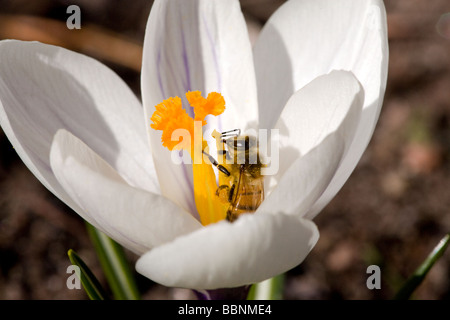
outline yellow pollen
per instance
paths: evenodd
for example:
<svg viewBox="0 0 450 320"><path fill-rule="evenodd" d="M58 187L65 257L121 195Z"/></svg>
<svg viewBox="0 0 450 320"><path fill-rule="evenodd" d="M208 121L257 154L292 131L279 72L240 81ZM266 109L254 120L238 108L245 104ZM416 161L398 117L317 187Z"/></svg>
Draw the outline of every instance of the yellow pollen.
<svg viewBox="0 0 450 320"><path fill-rule="evenodd" d="M163 101L155 107L155 110L151 118L152 123L151 128L162 131L161 141L163 146L172 151L182 149L188 151L194 161L193 168L193 173L194 195L197 209L202 224L206 225L217 222L226 218L226 213L229 206L215 194L218 188L214 171L210 162L203 157L203 152L208 145L202 136L202 128L196 122L202 126L206 125L205 117L209 115L217 116L223 113L225 109L225 101L223 97L220 93L213 92L208 94L207 98L203 98L200 91L191 91L186 93L187 100L194 110L195 119L191 118L182 107L182 103L180 97L172 97ZM196 163L198 159L202 159L201 163Z"/></svg>

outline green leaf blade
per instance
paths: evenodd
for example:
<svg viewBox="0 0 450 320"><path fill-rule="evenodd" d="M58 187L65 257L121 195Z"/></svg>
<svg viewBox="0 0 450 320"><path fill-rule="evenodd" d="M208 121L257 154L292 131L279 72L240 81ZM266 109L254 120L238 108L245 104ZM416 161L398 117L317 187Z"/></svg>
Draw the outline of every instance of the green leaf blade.
<svg viewBox="0 0 450 320"><path fill-rule="evenodd" d="M86 223L87 229L96 251L106 278L116 300L140 300L140 295L131 270L123 249L120 245L103 233L98 230L90 224Z"/></svg>
<svg viewBox="0 0 450 320"><path fill-rule="evenodd" d="M444 253L450 242L450 233L441 239L437 246L433 250L425 260L416 270L412 276L408 279L402 287L397 293L394 298L396 300L405 300L409 299L412 294L423 281L428 273L436 262L441 258Z"/></svg>
<svg viewBox="0 0 450 320"><path fill-rule="evenodd" d="M68 256L72 264L73 265L79 267L80 271L80 274L77 274L80 279L81 283L87 294L91 300L106 300L108 299L107 295L105 291L102 287L100 283L93 273L82 259L78 255L74 250L70 249L68 252Z"/></svg>

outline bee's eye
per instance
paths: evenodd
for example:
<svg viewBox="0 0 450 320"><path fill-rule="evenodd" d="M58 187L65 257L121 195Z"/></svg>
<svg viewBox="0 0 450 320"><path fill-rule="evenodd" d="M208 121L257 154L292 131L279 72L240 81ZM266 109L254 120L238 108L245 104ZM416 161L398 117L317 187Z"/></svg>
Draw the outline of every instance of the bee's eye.
<svg viewBox="0 0 450 320"><path fill-rule="evenodd" d="M237 140L238 139L234 140L233 141L233 148L237 150L245 150L246 148L246 144L245 140L241 139Z"/></svg>
<svg viewBox="0 0 450 320"><path fill-rule="evenodd" d="M246 137L241 137L233 139L227 140L227 145L231 148L242 151L248 150L254 146L256 141L248 136L244 136Z"/></svg>

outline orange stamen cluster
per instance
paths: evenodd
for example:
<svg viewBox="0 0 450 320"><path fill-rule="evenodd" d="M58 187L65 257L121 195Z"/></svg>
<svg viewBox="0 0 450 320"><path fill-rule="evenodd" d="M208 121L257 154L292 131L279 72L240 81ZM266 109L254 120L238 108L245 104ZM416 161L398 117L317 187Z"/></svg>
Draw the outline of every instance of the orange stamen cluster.
<svg viewBox="0 0 450 320"><path fill-rule="evenodd" d="M203 121L203 125L207 124L205 119L206 116L211 115L217 116L223 113L225 109L225 101L222 95L218 93L214 92L209 93L206 99L203 97L199 91L195 91L191 92L187 92L186 97L190 105L194 108L195 116L195 120L199 121Z"/></svg>
<svg viewBox="0 0 450 320"><path fill-rule="evenodd" d="M172 97L156 105L156 109L151 118L152 121L151 128L162 131L162 138L161 136L162 145L172 151L176 146L176 149L184 149L189 151L191 150L190 141L185 141L186 143L182 143L181 139L177 141L172 141L172 136L176 130L182 129L186 130L192 138L194 135L194 121L182 107L182 103L179 97Z"/></svg>
<svg viewBox="0 0 450 320"><path fill-rule="evenodd" d="M217 116L224 112L225 108L225 101L221 94L214 92L208 94L207 98L203 98L200 91L190 91L186 93L186 97L189 103L194 109L195 119L192 119L182 107L182 100L178 97L172 97L165 100L155 107L156 109L151 118L152 123L151 128L162 131L162 138L161 136L162 145L170 150L183 149L191 152L192 148L191 144L194 137L194 121L202 121L202 125L206 124L205 117L209 115ZM190 139L183 140L182 136L189 135ZM186 130L183 135L182 131L174 132L181 129ZM177 140L173 140L173 137L180 138Z"/></svg>
<svg viewBox="0 0 450 320"><path fill-rule="evenodd" d="M195 134L201 133L200 120L202 126L206 124L205 117L209 115L217 116L224 112L225 108L225 101L221 94L213 92L208 94L207 98L202 97L200 91L186 92L186 97L189 103L194 108L195 119L191 118L182 107L182 103L179 97L170 98L157 105L151 119L152 123L151 128L158 130L162 130L162 145L170 150L182 149L188 151L193 159L200 157L202 160L203 152L207 145L206 141L201 138L196 141ZM193 174L194 194L197 210L203 225L217 222L221 220L225 219L228 205L223 203L220 198L216 196L217 185L215 176L212 166L209 162L196 163L194 160L193 169ZM180 129L184 129L185 137L181 131L175 132Z"/></svg>

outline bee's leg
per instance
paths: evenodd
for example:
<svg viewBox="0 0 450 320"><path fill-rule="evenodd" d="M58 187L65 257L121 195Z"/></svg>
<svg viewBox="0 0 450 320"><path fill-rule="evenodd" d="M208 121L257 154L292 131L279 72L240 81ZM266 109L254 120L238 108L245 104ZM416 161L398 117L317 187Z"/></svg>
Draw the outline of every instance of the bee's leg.
<svg viewBox="0 0 450 320"><path fill-rule="evenodd" d="M231 208L227 210L226 216L226 220L230 222L234 222L236 219L237 221L238 215L232 212Z"/></svg>
<svg viewBox="0 0 450 320"><path fill-rule="evenodd" d="M229 209L227 211L226 216L226 220L230 222L235 222L233 221L237 220L238 216L237 214L233 212L233 205L230 205ZM228 202L232 203L233 198L236 186L234 183L229 191Z"/></svg>
<svg viewBox="0 0 450 320"><path fill-rule="evenodd" d="M213 157L204 151L202 151L208 158L210 160L211 164L215 166L220 171L225 174L225 175L230 176L230 172L224 167L217 162Z"/></svg>
<svg viewBox="0 0 450 320"><path fill-rule="evenodd" d="M218 196L220 200L224 203L226 203L228 202L230 189L227 185L222 185L218 187L216 191L216 196Z"/></svg>
<svg viewBox="0 0 450 320"><path fill-rule="evenodd" d="M231 204L232 201L235 189L235 186L237 185L233 184L229 192L228 202L230 202Z"/></svg>

